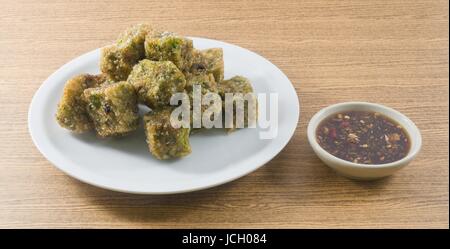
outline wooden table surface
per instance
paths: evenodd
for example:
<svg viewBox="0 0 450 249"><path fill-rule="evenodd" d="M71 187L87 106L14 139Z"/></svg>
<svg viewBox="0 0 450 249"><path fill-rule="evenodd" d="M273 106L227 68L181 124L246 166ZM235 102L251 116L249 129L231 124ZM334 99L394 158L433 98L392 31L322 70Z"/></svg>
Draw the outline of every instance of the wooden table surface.
<svg viewBox="0 0 450 249"><path fill-rule="evenodd" d="M345 0L325 1L169 1L44 1L2 0L0 16L0 197L0 228L77 227L154 228L235 228L305 228L312 227L449 228L449 115L449 32L448 0L427 1L349 1ZM79 55L109 43L127 26L144 22L186 35L206 37L233 43L259 53L277 65L292 81L300 98L301 116L294 137L279 155L256 172L225 185L193 193L163 196L146 196L117 193L97 188L73 179L51 165L34 146L27 129L27 112L32 96L44 80L63 64ZM306 123L316 111L330 104L355 100L376 102L398 109L412 119L422 131L423 147L419 157L392 177L373 182L357 182L338 176L315 156L306 139Z"/></svg>

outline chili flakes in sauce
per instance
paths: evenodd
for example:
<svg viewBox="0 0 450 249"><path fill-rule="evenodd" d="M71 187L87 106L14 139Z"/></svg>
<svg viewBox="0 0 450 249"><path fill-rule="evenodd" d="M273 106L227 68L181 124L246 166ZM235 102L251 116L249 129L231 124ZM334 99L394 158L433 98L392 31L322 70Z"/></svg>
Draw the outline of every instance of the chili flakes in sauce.
<svg viewBox="0 0 450 249"><path fill-rule="evenodd" d="M383 164L393 162L402 159L408 154L410 147L410 140L403 127L389 118L377 112L357 111L349 111L332 115L321 122L316 131L316 137L318 142L321 147L331 154L344 160L356 163L369 164Z"/></svg>

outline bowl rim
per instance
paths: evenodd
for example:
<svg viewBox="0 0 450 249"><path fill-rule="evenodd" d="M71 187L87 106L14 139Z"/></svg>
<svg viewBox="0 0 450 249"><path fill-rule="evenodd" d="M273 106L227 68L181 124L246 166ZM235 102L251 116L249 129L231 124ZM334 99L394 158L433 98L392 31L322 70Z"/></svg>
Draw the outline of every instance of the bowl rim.
<svg viewBox="0 0 450 249"><path fill-rule="evenodd" d="M325 157L330 160L340 164L340 166L356 168L373 169L378 169L396 167L404 165L416 157L420 150L422 145L422 137L419 129L409 118L400 112L392 108L376 103L352 101L353 102L344 102L331 105L324 108L315 113L308 123L307 132L308 141L315 152ZM316 132L317 128L323 120L333 114L338 112L338 109L343 108L358 109L354 107L363 107L369 110L380 112L375 109L381 109L385 112L382 114L400 124L408 123L408 126L401 125L406 131L410 140L411 147L407 155L401 159L393 162L382 164L368 164L356 163L344 160L333 155L320 146L316 139Z"/></svg>

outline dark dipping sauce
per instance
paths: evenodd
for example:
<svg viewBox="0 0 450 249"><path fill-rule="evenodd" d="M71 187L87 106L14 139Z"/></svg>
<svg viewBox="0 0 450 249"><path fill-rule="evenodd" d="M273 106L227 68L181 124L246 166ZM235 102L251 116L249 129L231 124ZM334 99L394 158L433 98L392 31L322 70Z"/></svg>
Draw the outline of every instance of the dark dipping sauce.
<svg viewBox="0 0 450 249"><path fill-rule="evenodd" d="M355 163L368 164L383 164L397 161L405 157L408 153L410 149L410 140L403 127L389 118L377 112L357 111L348 111L339 113L332 115L321 122L316 131L316 139L321 147L331 154L341 159Z"/></svg>

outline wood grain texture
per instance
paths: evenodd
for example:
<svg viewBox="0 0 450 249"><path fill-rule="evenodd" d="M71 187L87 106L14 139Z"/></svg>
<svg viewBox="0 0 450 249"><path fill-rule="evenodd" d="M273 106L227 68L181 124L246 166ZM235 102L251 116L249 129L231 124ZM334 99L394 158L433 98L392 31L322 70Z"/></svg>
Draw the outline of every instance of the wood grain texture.
<svg viewBox="0 0 450 249"><path fill-rule="evenodd" d="M449 156L448 152L449 104L449 55L448 2L444 0L400 1L387 0L359 1L337 0L325 1L136 1L44 1L2 0L0 16L0 182L0 228L68 227L165 228L174 227L193 228L314 227L449 228ZM294 138L276 158L254 173L226 185L193 193L165 196L139 196L112 192L87 185L71 178L52 166L33 145L27 130L27 113L31 98L42 82L61 65L81 54L109 43L125 28L141 21L187 35L213 38L236 44L254 51L269 59L286 73L295 86L301 102L301 117ZM306 125L311 116L322 107L339 102L361 100L384 104L400 110L416 122L423 134L423 150L413 163L393 176L376 182L355 182L339 176L323 165L313 153L306 140Z"/></svg>

